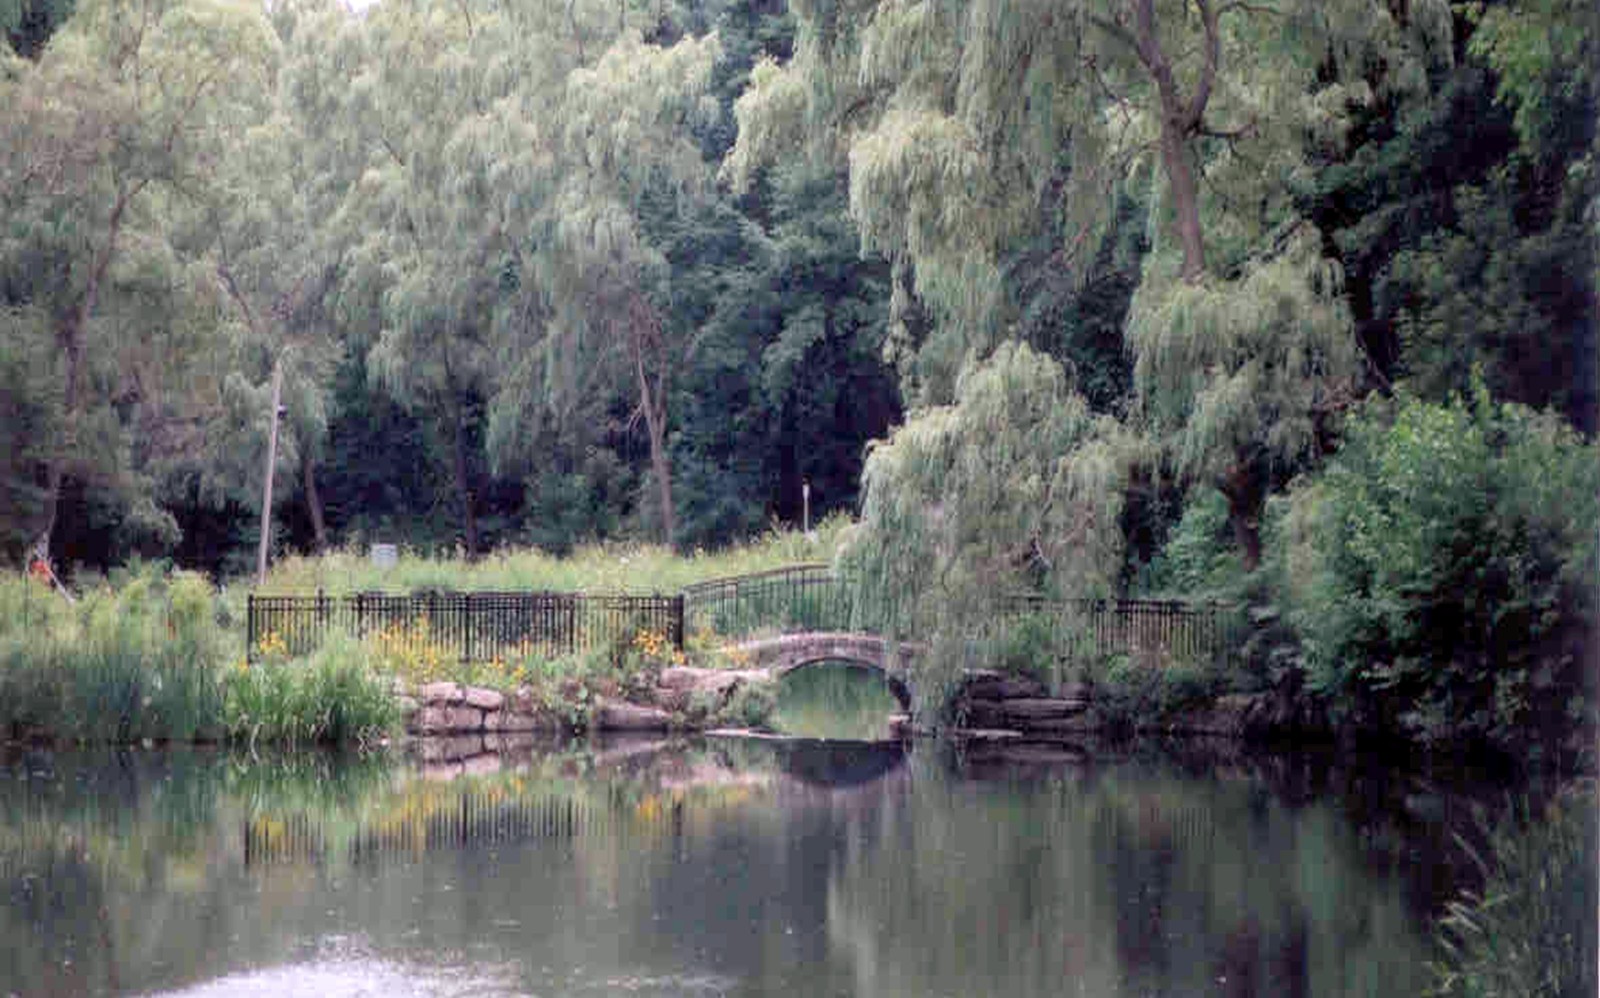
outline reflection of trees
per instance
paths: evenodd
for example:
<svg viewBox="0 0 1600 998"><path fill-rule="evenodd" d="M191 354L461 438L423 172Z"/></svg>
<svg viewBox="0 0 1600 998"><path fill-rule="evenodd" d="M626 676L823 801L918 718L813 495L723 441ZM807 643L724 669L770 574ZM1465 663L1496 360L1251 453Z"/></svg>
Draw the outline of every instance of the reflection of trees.
<svg viewBox="0 0 1600 998"><path fill-rule="evenodd" d="M837 758L759 743L675 743L567 749L508 761L501 773L440 783L386 761L303 755L248 762L229 756L146 756L58 771L50 781L0 781L0 873L14 900L0 911L0 994L168 987L227 968L297 959L296 941L361 932L379 955L466 951L495 942L495 960L667 975L713 971L758 993L967 994L1278 994L1412 993L1420 946L1393 864L1415 844L1414 830L1385 823L1381 792L1293 771L1227 766L1189 772L1137 762L1101 769L1029 763L986 782L950 775L936 753L919 749L878 779L859 780L886 760ZM31 876L35 897L17 894Z"/></svg>
<svg viewBox="0 0 1600 998"><path fill-rule="evenodd" d="M859 991L877 994L1159 994L1318 995L1416 993L1424 953L1398 886L1369 873L1360 834L1328 803L1288 809L1256 782L1179 779L1160 770L1138 767L1105 773L1076 769L1035 780L1026 794L1014 785L919 780L918 792L884 814L886 831L876 848L851 850L829 881L829 934L835 945L854 954Z"/></svg>

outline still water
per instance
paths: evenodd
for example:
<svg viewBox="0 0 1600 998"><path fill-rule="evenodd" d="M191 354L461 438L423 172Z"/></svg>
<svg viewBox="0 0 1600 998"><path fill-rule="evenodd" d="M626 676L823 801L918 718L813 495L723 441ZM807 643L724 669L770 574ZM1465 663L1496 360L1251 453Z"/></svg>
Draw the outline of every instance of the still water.
<svg viewBox="0 0 1600 998"><path fill-rule="evenodd" d="M1416 995L1425 983L1426 917L1449 887L1443 855L1459 805L1421 776L1375 775L1315 757L1183 757L1161 751L964 753L931 742L899 747L715 740L541 744L463 758L460 746L361 759L308 754L262 758L201 751L70 752L0 748L0 995L635 995L642 996L845 995Z"/></svg>

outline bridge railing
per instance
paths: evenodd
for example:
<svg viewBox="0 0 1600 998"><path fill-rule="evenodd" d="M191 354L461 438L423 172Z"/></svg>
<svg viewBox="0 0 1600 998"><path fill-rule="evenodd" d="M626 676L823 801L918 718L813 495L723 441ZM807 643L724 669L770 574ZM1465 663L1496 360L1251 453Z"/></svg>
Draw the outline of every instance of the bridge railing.
<svg viewBox="0 0 1600 998"><path fill-rule="evenodd" d="M843 589L826 564L801 564L773 570L706 581L686 587L683 592L685 624L689 631L707 630L728 638L744 637L760 633L785 633L848 630L852 611Z"/></svg>
<svg viewBox="0 0 1600 998"><path fill-rule="evenodd" d="M342 632L361 638L382 633L385 641L398 646L424 645L467 663L532 654L555 657L626 641L641 630L656 631L681 649L683 640L684 600L682 596L563 593L557 592L429 592L401 594L363 593L339 596L249 596L247 608L247 657L254 662L264 645L280 647L290 655L309 654L333 633Z"/></svg>

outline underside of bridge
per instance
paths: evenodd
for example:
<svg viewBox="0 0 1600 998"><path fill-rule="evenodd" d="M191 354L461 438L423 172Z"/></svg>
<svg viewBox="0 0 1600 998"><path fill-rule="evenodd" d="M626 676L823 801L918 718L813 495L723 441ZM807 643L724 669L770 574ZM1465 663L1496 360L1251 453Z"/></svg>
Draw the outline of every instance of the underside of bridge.
<svg viewBox="0 0 1600 998"><path fill-rule="evenodd" d="M876 662L825 656L793 663L781 669L775 668L771 670L775 679L780 679L802 669L815 666L828 666L841 667L870 674L883 681L902 709L909 711L911 707L911 690L903 678L886 670Z"/></svg>
<svg viewBox="0 0 1600 998"><path fill-rule="evenodd" d="M747 641L733 647L751 666L768 670L776 680L794 671L824 663L838 663L879 674L901 706L909 711L912 701L907 664L912 648L875 635L840 632L810 632Z"/></svg>

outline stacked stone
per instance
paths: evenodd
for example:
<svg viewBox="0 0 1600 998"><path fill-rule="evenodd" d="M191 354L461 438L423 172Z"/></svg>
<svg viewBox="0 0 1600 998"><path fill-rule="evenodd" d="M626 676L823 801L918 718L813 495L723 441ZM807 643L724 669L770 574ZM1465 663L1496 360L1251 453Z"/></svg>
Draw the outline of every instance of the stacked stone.
<svg viewBox="0 0 1600 998"><path fill-rule="evenodd" d="M438 735L471 733L528 732L555 729L554 722L536 712L531 692L525 689L510 697L498 691L447 682L425 684L412 696L401 696L400 702L407 732L416 735Z"/></svg>
<svg viewBox="0 0 1600 998"><path fill-rule="evenodd" d="M1099 726L1090 709L1090 697L1083 687L1070 686L1052 696L1044 683L1030 677L1004 675L990 670L975 670L968 673L954 703L957 719L965 718L960 727L971 732L997 733L1010 732L1020 736L1044 736L1087 733L1097 730Z"/></svg>

